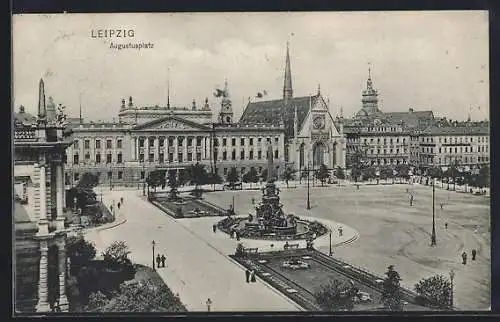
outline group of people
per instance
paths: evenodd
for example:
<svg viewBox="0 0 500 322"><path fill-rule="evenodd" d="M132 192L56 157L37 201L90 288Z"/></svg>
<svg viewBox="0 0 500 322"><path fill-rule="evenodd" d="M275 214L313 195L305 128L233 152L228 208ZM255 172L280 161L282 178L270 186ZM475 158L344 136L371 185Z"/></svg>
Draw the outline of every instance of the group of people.
<svg viewBox="0 0 500 322"><path fill-rule="evenodd" d="M246 282L248 283L252 282L256 282L255 271L253 270L249 271L251 270L246 269L245 273L246 277Z"/></svg>
<svg viewBox="0 0 500 322"><path fill-rule="evenodd" d="M156 258L157 268L163 267L164 269L165 265L166 258L164 254L161 254L161 257L160 254L158 254Z"/></svg>
<svg viewBox="0 0 500 322"><path fill-rule="evenodd" d="M462 254L462 264L465 265L467 264L467 252L464 251ZM474 249L473 248L471 252L472 258L472 260L475 261L476 259L477 251Z"/></svg>
<svg viewBox="0 0 500 322"><path fill-rule="evenodd" d="M120 209L124 202L124 198L122 197L121 196L119 203L118 201L117 206L118 210ZM113 204L109 206L109 208L111 212L111 213L115 214L113 212Z"/></svg>

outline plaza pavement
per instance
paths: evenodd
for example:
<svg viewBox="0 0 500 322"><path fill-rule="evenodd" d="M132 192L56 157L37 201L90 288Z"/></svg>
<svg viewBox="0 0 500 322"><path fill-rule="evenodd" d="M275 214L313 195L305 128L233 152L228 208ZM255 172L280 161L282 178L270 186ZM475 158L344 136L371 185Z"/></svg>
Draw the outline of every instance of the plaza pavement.
<svg viewBox="0 0 500 322"><path fill-rule="evenodd" d="M489 197L451 191L436 186L436 200L435 204L437 247L430 247L430 235L432 219L432 187L418 184L374 185L361 185L359 190L353 185L348 183L343 186L331 185L327 187L311 187L311 210L306 210L306 189L302 187L282 189L280 196L286 213L294 213L300 217L311 216L315 219L328 219L338 221L353 228L360 233L356 241L334 249L334 256L379 275L384 275L389 265L393 264L402 277L402 285L411 289L422 278L430 277L435 274L441 274L447 278L451 268L455 271L454 305L460 309L467 310L488 310L490 306L491 269L490 234L489 230L490 220ZM252 211L251 199L260 200L261 191L210 192L204 196L206 200L227 207L234 197L235 208L241 215ZM407 190L414 191L414 204L410 208ZM465 251L468 255L468 265L462 265L461 253ZM471 249L477 249L477 261L471 261ZM320 251L328 254L328 247L318 246ZM448 222L448 229L444 228L444 222ZM440 208L441 201L445 207Z"/></svg>
<svg viewBox="0 0 500 322"><path fill-rule="evenodd" d="M166 215L153 205L143 200L140 191L129 190L125 191L112 190L103 192L103 201L107 204L118 201L120 197L124 197L124 204L120 210L121 214L127 218L126 222L113 228L89 231L85 238L94 242L99 254L114 241L126 241L131 251L130 258L133 262L145 265L151 265L153 261L152 254L152 240L156 241L155 254L165 254L167 267L157 269L159 274L175 294L176 292L189 311L207 311L206 301L209 297L212 302L211 311L298 311L303 309L288 298L259 279L254 283L246 284L244 269L231 260L227 255L233 253L236 246L235 241L220 234L213 234L212 225L218 218L201 218L201 220L177 221Z"/></svg>

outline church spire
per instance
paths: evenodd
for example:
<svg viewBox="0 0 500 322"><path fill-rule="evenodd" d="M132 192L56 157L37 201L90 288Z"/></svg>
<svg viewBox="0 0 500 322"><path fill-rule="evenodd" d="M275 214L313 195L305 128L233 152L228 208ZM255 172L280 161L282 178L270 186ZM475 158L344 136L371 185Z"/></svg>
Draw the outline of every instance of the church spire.
<svg viewBox="0 0 500 322"><path fill-rule="evenodd" d="M283 98L286 104L288 100L289 99L293 97L293 91L292 87L291 70L290 64L289 49L289 44L287 41L286 52L286 63L285 68L284 83L283 94Z"/></svg>

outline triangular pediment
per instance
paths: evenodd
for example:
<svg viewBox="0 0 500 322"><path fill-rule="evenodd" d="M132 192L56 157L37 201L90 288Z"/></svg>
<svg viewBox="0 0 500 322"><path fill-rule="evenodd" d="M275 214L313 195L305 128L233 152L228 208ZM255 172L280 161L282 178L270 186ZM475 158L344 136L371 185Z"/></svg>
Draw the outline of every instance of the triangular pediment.
<svg viewBox="0 0 500 322"><path fill-rule="evenodd" d="M206 131L211 129L204 125L193 122L179 117L171 116L166 117L162 118L138 125L133 128L133 130L149 131L153 130L164 131Z"/></svg>

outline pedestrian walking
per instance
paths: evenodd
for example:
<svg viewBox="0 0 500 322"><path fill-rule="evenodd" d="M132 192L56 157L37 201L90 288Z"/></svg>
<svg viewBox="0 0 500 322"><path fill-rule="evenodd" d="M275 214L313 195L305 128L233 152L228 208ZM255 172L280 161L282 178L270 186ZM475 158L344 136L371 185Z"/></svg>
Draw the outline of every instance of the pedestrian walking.
<svg viewBox="0 0 500 322"><path fill-rule="evenodd" d="M120 209L121 203L119 202L117 203L118 211Z"/></svg>
<svg viewBox="0 0 500 322"><path fill-rule="evenodd" d="M476 251L474 248L471 253L472 253L472 260L475 261L476 257Z"/></svg>
<svg viewBox="0 0 500 322"><path fill-rule="evenodd" d="M462 260L463 260L462 264L465 265L466 265L467 259L467 253L464 251L462 254Z"/></svg>
<svg viewBox="0 0 500 322"><path fill-rule="evenodd" d="M287 250L289 248L289 244L287 240L284 245L284 250Z"/></svg>
<svg viewBox="0 0 500 322"><path fill-rule="evenodd" d="M255 272L253 269L250 274L250 279L252 283L255 282L256 282Z"/></svg>
<svg viewBox="0 0 500 322"><path fill-rule="evenodd" d="M111 205L109 206L110 212L113 212L113 205Z"/></svg>
<svg viewBox="0 0 500 322"><path fill-rule="evenodd" d="M164 269L165 265L166 258L164 254L162 254L160 259L161 261L162 266Z"/></svg>
<svg viewBox="0 0 500 322"><path fill-rule="evenodd" d="M217 228L216 224L214 224L213 227L213 232L215 233Z"/></svg>
<svg viewBox="0 0 500 322"><path fill-rule="evenodd" d="M158 254L156 258L157 268L161 268L160 267L161 258L159 254Z"/></svg>
<svg viewBox="0 0 500 322"><path fill-rule="evenodd" d="M448 227L448 223L446 221L445 223L445 229L449 228Z"/></svg>
<svg viewBox="0 0 500 322"><path fill-rule="evenodd" d="M247 268L245 271L246 281L246 283L249 283L250 281L250 272Z"/></svg>
<svg viewBox="0 0 500 322"><path fill-rule="evenodd" d="M343 229L344 228L340 227L338 229L339 236L342 236L343 234Z"/></svg>
<svg viewBox="0 0 500 322"><path fill-rule="evenodd" d="M121 204L125 203L123 202L124 200L122 196L120 199Z"/></svg>
<svg viewBox="0 0 500 322"><path fill-rule="evenodd" d="M211 308L212 302L210 298L208 298L206 302L207 307L207 311L210 312L211 310Z"/></svg>

